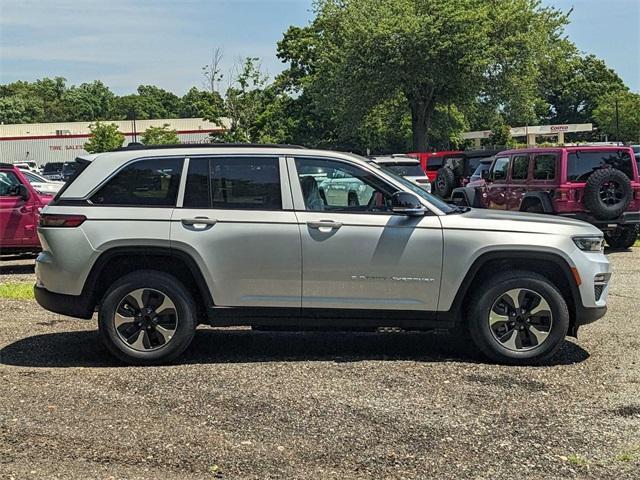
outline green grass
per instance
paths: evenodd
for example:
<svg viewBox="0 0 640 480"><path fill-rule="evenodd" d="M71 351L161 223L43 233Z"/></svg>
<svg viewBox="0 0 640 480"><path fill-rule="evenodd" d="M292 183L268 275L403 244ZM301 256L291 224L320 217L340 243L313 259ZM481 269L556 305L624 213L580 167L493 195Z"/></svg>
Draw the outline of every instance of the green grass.
<svg viewBox="0 0 640 480"><path fill-rule="evenodd" d="M634 245L634 247L640 247L640 238L637 240L636 241Z"/></svg>
<svg viewBox="0 0 640 480"><path fill-rule="evenodd" d="M23 282L19 283L15 282L8 283L0 283L0 299L29 300L34 299L33 286L32 282Z"/></svg>
<svg viewBox="0 0 640 480"><path fill-rule="evenodd" d="M589 463L587 459L579 455L575 454L572 454L567 457L568 462L576 466L588 466Z"/></svg>

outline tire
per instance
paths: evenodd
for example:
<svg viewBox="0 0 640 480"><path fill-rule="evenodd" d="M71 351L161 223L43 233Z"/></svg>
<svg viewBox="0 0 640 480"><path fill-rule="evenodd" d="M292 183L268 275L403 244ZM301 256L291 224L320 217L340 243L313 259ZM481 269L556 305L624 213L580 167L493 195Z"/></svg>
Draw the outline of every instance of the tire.
<svg viewBox="0 0 640 480"><path fill-rule="evenodd" d="M442 198L446 199L450 198L453 190L456 186L456 177L454 171L450 168L444 167L439 169L434 183L432 186L434 190L434 193Z"/></svg>
<svg viewBox="0 0 640 480"><path fill-rule="evenodd" d="M152 365L170 362L182 354L192 341L197 324L196 306L191 295L178 279L168 274L152 270L141 270L124 276L112 284L107 291L99 307L98 324L100 337L110 352L121 361L134 365ZM139 307L149 307L152 312Z"/></svg>
<svg viewBox="0 0 640 480"><path fill-rule="evenodd" d="M604 238L609 246L616 249L627 249L633 246L639 235L640 229L639 225L628 225L626 226L619 226L612 232L608 232L604 234Z"/></svg>
<svg viewBox="0 0 640 480"><path fill-rule="evenodd" d="M584 190L584 202L587 209L597 218L601 220L610 220L619 217L628 207L633 194L629 178L622 171L611 168L605 168L594 171L589 177Z"/></svg>
<svg viewBox="0 0 640 480"><path fill-rule="evenodd" d="M467 323L468 333L473 342L484 355L495 362L514 365L532 365L542 363L554 355L563 343L569 327L569 313L567 305L559 290L544 276L529 271L516 271L497 274L482 284L490 287L480 289L471 297L468 312ZM502 300L515 297L519 299L520 305L534 305L531 309L536 314L526 321L528 307L524 307L524 315L509 315L516 312L515 308ZM542 299L536 303L536 296ZM508 321L501 321L502 316ZM506 305L509 309L501 309ZM489 326L493 319L493 327Z"/></svg>

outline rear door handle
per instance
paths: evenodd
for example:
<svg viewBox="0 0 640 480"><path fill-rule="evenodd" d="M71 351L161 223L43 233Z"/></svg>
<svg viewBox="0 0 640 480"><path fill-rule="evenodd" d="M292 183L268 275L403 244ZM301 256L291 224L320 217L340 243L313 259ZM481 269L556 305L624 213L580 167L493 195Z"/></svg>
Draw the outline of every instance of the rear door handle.
<svg viewBox="0 0 640 480"><path fill-rule="evenodd" d="M335 230L339 229L342 225L342 223L329 220L322 220L318 221L311 221L305 222L309 228L317 229L321 231L328 231Z"/></svg>
<svg viewBox="0 0 640 480"><path fill-rule="evenodd" d="M214 225L218 222L217 221L216 219L211 219L207 217L196 217L194 218L182 219L181 222L184 225L190 226L199 225Z"/></svg>

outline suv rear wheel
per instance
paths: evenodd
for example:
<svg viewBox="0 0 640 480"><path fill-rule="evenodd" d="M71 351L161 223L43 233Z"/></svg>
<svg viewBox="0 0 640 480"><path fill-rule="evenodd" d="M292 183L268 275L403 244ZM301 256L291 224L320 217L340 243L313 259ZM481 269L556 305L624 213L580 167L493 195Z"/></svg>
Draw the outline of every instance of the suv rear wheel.
<svg viewBox="0 0 640 480"><path fill-rule="evenodd" d="M146 270L131 273L114 282L108 290L100 306L98 319L99 333L106 346L113 355L128 364L146 365L170 362L181 354L189 345L194 335L196 326L196 308L192 297L183 285L173 276L157 271Z"/></svg>
<svg viewBox="0 0 640 480"><path fill-rule="evenodd" d="M540 363L550 358L561 346L567 333L569 325L569 314L567 305L560 292L547 278L533 272L517 271L496 275L483 284L492 286L487 289L479 290L471 300L467 327L472 340L482 353L491 359L502 363L523 365Z"/></svg>
<svg viewBox="0 0 640 480"><path fill-rule="evenodd" d="M607 243L610 247L620 249L626 249L632 247L639 235L639 229L638 225L628 225L626 226L619 226L611 232L604 233L604 236Z"/></svg>

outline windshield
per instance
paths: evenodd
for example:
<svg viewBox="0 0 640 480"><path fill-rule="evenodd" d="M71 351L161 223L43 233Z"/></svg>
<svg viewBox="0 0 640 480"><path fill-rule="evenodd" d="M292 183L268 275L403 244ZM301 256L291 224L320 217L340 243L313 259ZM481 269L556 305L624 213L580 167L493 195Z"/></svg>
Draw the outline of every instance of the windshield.
<svg viewBox="0 0 640 480"><path fill-rule="evenodd" d="M67 162L69 163L65 163L61 171L65 174L71 174L75 172L77 168L77 163L75 162Z"/></svg>
<svg viewBox="0 0 640 480"><path fill-rule="evenodd" d="M43 170L45 173L58 172L62 170L62 164L60 163L49 163L44 166L44 170Z"/></svg>
<svg viewBox="0 0 640 480"><path fill-rule="evenodd" d="M412 163L410 164L384 164L384 163L379 165L383 167L383 168L401 176L411 176L415 177L420 176L426 176L419 164Z"/></svg>
<svg viewBox="0 0 640 480"><path fill-rule="evenodd" d="M40 183L47 183L48 181L39 175L32 172L23 172L23 173L30 183L35 183L33 182Z"/></svg>
<svg viewBox="0 0 640 480"><path fill-rule="evenodd" d="M381 170L387 175L391 177L396 181L418 196L424 199L446 214L455 211L455 208L434 195L431 194L417 185L401 176L398 175L388 169L384 168L377 164L369 161L367 159L356 154L351 153L350 155L357 159L365 161L370 165L372 165Z"/></svg>

